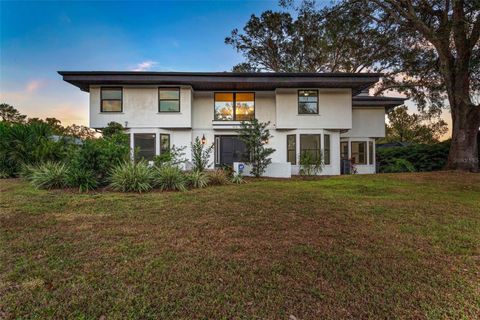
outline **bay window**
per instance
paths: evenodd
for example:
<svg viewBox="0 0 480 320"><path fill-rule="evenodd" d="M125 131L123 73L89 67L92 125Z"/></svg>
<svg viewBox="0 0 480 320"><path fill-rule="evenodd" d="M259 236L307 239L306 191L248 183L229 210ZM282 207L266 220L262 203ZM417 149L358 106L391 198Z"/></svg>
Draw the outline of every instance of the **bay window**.
<svg viewBox="0 0 480 320"><path fill-rule="evenodd" d="M319 159L321 150L321 135L319 134L301 134L300 137L300 153L301 155L310 154L310 155L315 162Z"/></svg>

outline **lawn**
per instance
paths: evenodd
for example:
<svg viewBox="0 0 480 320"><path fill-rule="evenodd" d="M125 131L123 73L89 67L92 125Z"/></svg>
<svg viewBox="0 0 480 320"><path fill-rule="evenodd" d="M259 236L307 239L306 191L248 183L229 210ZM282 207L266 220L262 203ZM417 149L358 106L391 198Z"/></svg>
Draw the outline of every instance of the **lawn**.
<svg viewBox="0 0 480 320"><path fill-rule="evenodd" d="M125 194L110 192L83 194L61 191L40 191L19 180L0 180L0 318L153 319L211 319L228 318L242 319L399 318L476 318L480 313L480 174L439 172L435 173L329 177L311 180L250 180L248 184L213 187L185 192L154 192L146 194Z"/></svg>

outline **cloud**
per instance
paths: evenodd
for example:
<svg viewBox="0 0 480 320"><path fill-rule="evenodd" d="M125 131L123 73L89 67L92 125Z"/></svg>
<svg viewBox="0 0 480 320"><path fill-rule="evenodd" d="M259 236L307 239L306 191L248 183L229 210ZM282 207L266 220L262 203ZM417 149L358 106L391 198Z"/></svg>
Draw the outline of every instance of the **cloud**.
<svg viewBox="0 0 480 320"><path fill-rule="evenodd" d="M132 71L146 71L151 70L152 67L157 64L157 62L149 60L140 63L136 65L137 66L133 68Z"/></svg>
<svg viewBox="0 0 480 320"><path fill-rule="evenodd" d="M25 88L25 91L28 93L32 93L45 86L46 85L45 81L41 80L32 80L28 82Z"/></svg>

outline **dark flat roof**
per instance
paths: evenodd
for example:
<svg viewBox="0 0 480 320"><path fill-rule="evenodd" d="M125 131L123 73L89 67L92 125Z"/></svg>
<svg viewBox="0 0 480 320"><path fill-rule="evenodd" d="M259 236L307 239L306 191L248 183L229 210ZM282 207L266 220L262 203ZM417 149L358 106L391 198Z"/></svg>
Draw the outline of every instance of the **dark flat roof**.
<svg viewBox="0 0 480 320"><path fill-rule="evenodd" d="M378 82L381 74L377 73L276 73L272 72L252 73L217 72L161 72L111 71L57 71L63 76L63 80L72 84L84 91L89 91L89 85L190 85L195 90L211 91L216 90L274 90L278 88L316 87L323 88L351 88L354 95Z"/></svg>
<svg viewBox="0 0 480 320"><path fill-rule="evenodd" d="M394 97L374 96L363 96L357 95L352 98L352 106L362 106L377 107L375 106L381 107L385 107L387 110L403 104L407 98Z"/></svg>

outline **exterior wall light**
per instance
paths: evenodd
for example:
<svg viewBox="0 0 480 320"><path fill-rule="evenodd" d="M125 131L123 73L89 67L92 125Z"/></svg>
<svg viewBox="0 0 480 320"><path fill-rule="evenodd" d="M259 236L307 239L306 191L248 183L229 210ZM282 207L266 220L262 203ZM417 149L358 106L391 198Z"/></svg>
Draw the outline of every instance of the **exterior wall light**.
<svg viewBox="0 0 480 320"><path fill-rule="evenodd" d="M201 144L204 145L205 145L207 141L206 142L206 138L204 134L203 135L201 139Z"/></svg>

